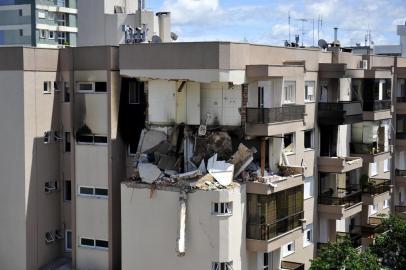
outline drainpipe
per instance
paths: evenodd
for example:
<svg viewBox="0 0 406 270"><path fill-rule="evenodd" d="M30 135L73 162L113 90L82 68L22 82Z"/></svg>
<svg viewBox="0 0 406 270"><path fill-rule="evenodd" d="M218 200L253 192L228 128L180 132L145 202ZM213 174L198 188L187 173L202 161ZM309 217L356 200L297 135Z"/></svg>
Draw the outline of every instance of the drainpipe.
<svg viewBox="0 0 406 270"><path fill-rule="evenodd" d="M187 204L187 194L186 192L183 188L180 192L179 201L179 220L178 233L176 247L176 251L178 256L180 257L185 255L186 247L185 248L186 238L186 223L187 207L186 202Z"/></svg>

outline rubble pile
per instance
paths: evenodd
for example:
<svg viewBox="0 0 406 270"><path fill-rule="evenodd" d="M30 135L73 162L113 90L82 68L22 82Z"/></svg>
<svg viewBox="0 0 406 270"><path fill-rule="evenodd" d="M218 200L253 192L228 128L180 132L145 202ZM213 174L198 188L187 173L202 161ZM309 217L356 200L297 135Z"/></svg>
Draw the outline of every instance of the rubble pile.
<svg viewBox="0 0 406 270"><path fill-rule="evenodd" d="M278 166L279 172L269 172L263 169L263 175L257 161L253 159L257 151L255 147L249 148L241 142L234 150L231 135L226 131L211 131L207 130L203 133L188 126L179 125L168 129L144 129L141 134L136 155L133 175L130 180L156 185L166 186L187 187L192 189L207 190L227 189L239 186L239 182L255 181L272 185L289 174L302 173L302 167Z"/></svg>

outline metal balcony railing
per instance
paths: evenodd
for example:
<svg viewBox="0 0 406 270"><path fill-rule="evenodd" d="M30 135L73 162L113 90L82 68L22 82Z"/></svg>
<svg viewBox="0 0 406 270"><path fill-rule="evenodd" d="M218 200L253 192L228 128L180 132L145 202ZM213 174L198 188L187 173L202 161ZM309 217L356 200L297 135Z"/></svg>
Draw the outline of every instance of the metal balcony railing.
<svg viewBox="0 0 406 270"><path fill-rule="evenodd" d="M382 145L378 145L375 143L351 143L350 145L351 153L360 154L369 154L374 155L378 154L386 152L385 151L385 147Z"/></svg>
<svg viewBox="0 0 406 270"><path fill-rule="evenodd" d="M402 177L406 177L406 170L398 169L395 170L395 175L398 176Z"/></svg>
<svg viewBox="0 0 406 270"><path fill-rule="evenodd" d="M390 180L384 179L372 179L372 177L368 183L362 186L362 192L365 193L372 195L374 195L381 194L390 190L391 184Z"/></svg>
<svg viewBox="0 0 406 270"><path fill-rule="evenodd" d="M247 239L265 240L269 240L294 229L302 226L302 220L304 216L304 211L297 213L278 220L273 223L269 224L250 224L248 221L247 228Z"/></svg>
<svg viewBox="0 0 406 270"><path fill-rule="evenodd" d="M303 267L306 266L302 263L293 262L287 261L281 261L281 269L294 270L302 270L306 269Z"/></svg>
<svg viewBox="0 0 406 270"><path fill-rule="evenodd" d="M391 100L373 100L371 101L364 101L363 104L363 110L366 111L372 111L389 110L391 107Z"/></svg>
<svg viewBox="0 0 406 270"><path fill-rule="evenodd" d="M330 195L322 194L321 193L318 197L318 204L335 205L339 206L344 205L346 209L347 208L359 203L362 201L362 192L360 191L356 191L342 197L334 197Z"/></svg>
<svg viewBox="0 0 406 270"><path fill-rule="evenodd" d="M323 111L334 112L344 113L347 115L353 115L362 114L362 109L361 102L357 101L341 101L339 102L319 102L318 107L319 111Z"/></svg>
<svg viewBox="0 0 406 270"><path fill-rule="evenodd" d="M260 124L274 123L281 122L291 121L302 120L304 119L305 111L305 105L285 105L281 107L269 108L246 108L247 116L247 123Z"/></svg>

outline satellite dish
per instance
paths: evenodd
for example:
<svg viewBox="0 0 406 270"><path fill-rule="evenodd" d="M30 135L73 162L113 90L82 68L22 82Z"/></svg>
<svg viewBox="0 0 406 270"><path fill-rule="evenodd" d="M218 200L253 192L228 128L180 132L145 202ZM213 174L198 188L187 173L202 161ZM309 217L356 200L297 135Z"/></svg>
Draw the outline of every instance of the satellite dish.
<svg viewBox="0 0 406 270"><path fill-rule="evenodd" d="M171 39L175 41L178 39L178 35L176 33L172 32L171 33Z"/></svg>
<svg viewBox="0 0 406 270"><path fill-rule="evenodd" d="M161 43L162 41L162 39L158 36L157 35L153 35L151 41L153 43Z"/></svg>
<svg viewBox="0 0 406 270"><path fill-rule="evenodd" d="M328 48L328 44L324 39L320 39L318 42L318 46L323 49L324 49Z"/></svg>

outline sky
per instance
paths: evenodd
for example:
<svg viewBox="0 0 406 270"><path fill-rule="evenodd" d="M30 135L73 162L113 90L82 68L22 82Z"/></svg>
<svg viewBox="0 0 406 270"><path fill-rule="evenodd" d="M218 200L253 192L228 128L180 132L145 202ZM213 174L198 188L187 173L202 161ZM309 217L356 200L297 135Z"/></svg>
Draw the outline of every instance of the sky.
<svg viewBox="0 0 406 270"><path fill-rule="evenodd" d="M300 44L303 40L305 46L317 45L318 37L324 39L328 42L333 42L334 27L338 27L338 38L343 45L347 46L359 43L364 44L366 35L370 29L372 42L377 45L394 44L399 44L399 38L396 34L396 25L406 23L406 0L285 0L146 0L147 9L158 11L170 11L172 15L172 31L178 34L180 41L231 41L278 45L283 45L285 40L289 39L289 29L288 16L291 16L290 32L292 42L296 34L300 34ZM320 16L322 24L317 23Z"/></svg>

